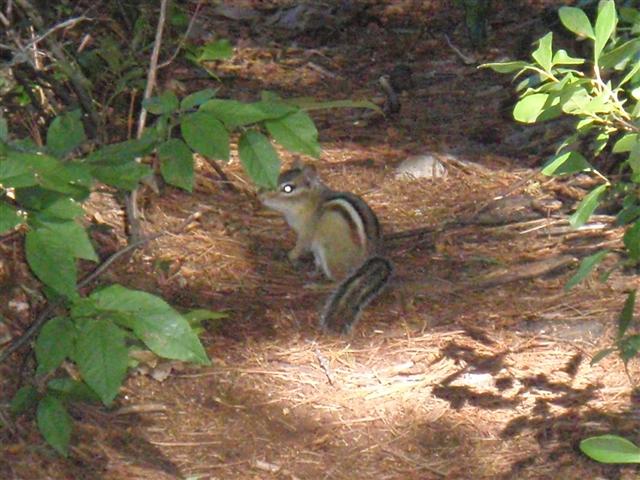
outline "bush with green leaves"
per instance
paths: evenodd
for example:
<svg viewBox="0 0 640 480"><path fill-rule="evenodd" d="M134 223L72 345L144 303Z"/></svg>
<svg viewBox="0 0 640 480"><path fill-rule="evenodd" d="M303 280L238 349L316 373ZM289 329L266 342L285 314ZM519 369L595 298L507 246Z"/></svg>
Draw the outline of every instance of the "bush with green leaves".
<svg viewBox="0 0 640 480"><path fill-rule="evenodd" d="M275 187L280 167L279 157L268 135L288 150L317 157L320 152L316 128L307 111L318 108L351 107L377 108L368 102L346 101L318 102L308 99L285 100L272 93L264 92L260 100L248 103L215 98L216 90L204 89L179 100L170 90L144 102L145 108L157 117L141 138L103 146L83 156L79 152L87 140L79 111L73 111L57 117L48 127L45 147L39 148L27 139L12 139L5 120L0 118L0 235L16 229L26 230L24 248L29 267L44 285L46 295L66 312L46 321L36 340L37 378L45 381L45 386L26 386L19 390L12 403L12 410L17 413L36 406L38 426L46 440L61 454L67 455L72 426L66 407L68 401L94 399L108 406L113 402L132 362L129 351L145 348L164 358L208 364L209 360L197 336L194 324L219 317L220 313L201 310L181 314L157 296L115 285L96 290L84 298L78 291L77 259L93 262L98 260L86 230L78 220L84 213L83 204L98 182L122 191L135 190L142 178L153 173L151 167L138 160L156 151L159 161L159 173L170 184L191 192L194 180L194 152L211 161L228 161L230 156L230 135L239 133L238 154L249 177L259 186ZM80 375L79 381L56 373L64 360L74 362Z"/></svg>
<svg viewBox="0 0 640 480"><path fill-rule="evenodd" d="M627 257L621 266L634 266L640 264L640 10L621 7L619 16L612 0L600 2L594 26L583 11L575 7L563 7L558 10L561 23L579 38L592 44L593 57L589 59L572 56L563 49L554 51L551 32L542 37L532 55L533 62L515 61L483 65L501 73L517 72L516 78L525 76L516 87L521 97L514 107L514 119L528 124L550 120L564 115L575 117L575 133L561 143L556 153L543 167L542 174L554 176L566 175L582 172L591 172L601 183L586 195L570 218L571 225L576 228L581 227L608 196L623 197L617 217L618 224L627 226L623 239ZM567 288L571 288L584 279L608 254L609 250L602 250L585 258L574 276L568 281ZM607 148L618 157L617 174L610 179L596 168L594 160ZM577 149L578 140L585 137L592 139L591 148L584 154Z"/></svg>
<svg viewBox="0 0 640 480"><path fill-rule="evenodd" d="M152 113L158 116L154 126L159 141L158 150L161 174L168 183L190 191L193 181L193 153L200 153L204 158L228 161L230 157L230 133L239 133L238 154L243 167L250 178L256 185L267 188L275 188L280 168L279 156L268 135L288 151L318 157L321 150L315 125L307 111L330 108L367 108L378 110L375 105L367 101L353 101L349 100L320 102L307 98L284 99L271 92L262 92L260 100L253 102L240 102L235 100L215 98L216 90L207 89L192 94L179 101L172 91L145 101L144 106ZM180 137L174 136L174 129L179 126Z"/></svg>
<svg viewBox="0 0 640 480"><path fill-rule="evenodd" d="M551 32L542 37L532 55L533 62L515 61L483 65L501 73L517 72L516 77L524 77L516 87L520 95L513 112L515 120L528 124L547 121L564 115L575 117L575 133L565 140L542 170L543 174L556 176L589 171L601 179L601 183L585 196L570 219L571 225L577 228L584 224L608 194L625 195L618 217L619 224L629 224L624 239L630 265L640 263L640 144L638 120L640 116L640 11L629 8L621 9L619 18L613 0L602 1L593 27L584 11L575 7L563 7L559 9L560 21L579 38L592 44L593 57L589 59L574 57L562 49L554 51ZM590 151L584 154L594 159L607 148L619 156L619 180L610 180L593 165L576 147L581 137L593 138ZM584 260L579 281L583 278L603 259L604 253Z"/></svg>
<svg viewBox="0 0 640 480"><path fill-rule="evenodd" d="M561 23L580 40L590 43L592 55L589 59L573 56L563 49L553 50L553 33L548 33L539 40L531 61L513 61L483 65L501 73L516 73L516 78L523 77L516 87L520 97L513 110L515 120L528 124L547 121L562 116L575 117L574 133L561 143L556 153L543 167L542 173L551 176L567 175L587 171L600 179L600 183L583 198L570 218L571 225L577 228L583 225L606 198L621 198L616 223L625 226L624 243L626 259L618 266L636 267L640 261L640 9L625 7L617 9L614 0L604 0L599 3L594 24L581 8L562 6L558 12ZM596 460L609 463L638 462L640 458L638 448L626 439L610 435L586 439L580 445L583 452ZM618 332L613 346L597 353L592 360L592 365L613 352L617 352L625 364L640 352L640 335L628 333L633 319L636 291L629 292L618 322ZM583 259L577 271L565 286L570 289L588 276L611 251L601 250ZM617 157L616 174L607 176L596 167L596 160L606 150ZM582 139L590 140L588 151L580 152L577 147ZM608 278L610 269L601 278Z"/></svg>

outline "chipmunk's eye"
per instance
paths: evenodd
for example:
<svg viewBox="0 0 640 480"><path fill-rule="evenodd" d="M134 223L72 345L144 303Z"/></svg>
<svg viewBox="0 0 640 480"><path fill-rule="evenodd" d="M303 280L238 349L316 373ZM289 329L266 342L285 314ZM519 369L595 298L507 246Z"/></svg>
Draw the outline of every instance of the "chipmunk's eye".
<svg viewBox="0 0 640 480"><path fill-rule="evenodd" d="M288 183L286 184L284 184L281 188L282 192L287 193L292 193L295 189L295 185Z"/></svg>

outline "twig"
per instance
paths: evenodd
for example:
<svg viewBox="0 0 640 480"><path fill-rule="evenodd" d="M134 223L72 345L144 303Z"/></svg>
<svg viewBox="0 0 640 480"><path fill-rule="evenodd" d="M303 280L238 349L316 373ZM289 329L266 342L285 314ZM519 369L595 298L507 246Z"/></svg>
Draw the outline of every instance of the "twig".
<svg viewBox="0 0 640 480"><path fill-rule="evenodd" d="M195 8L195 10L191 18L184 35L178 45L176 49L169 59L164 62L156 68L160 69L164 68L172 63L178 55L185 43L190 33L195 22L197 16L202 5L203 0L199 0Z"/></svg>
<svg viewBox="0 0 640 480"><path fill-rule="evenodd" d="M470 65L476 63L476 62L475 58L470 57L461 52L450 40L448 36L445 33L444 37L448 45L462 60L466 65Z"/></svg>
<svg viewBox="0 0 640 480"><path fill-rule="evenodd" d="M329 71L323 67L313 62L309 61L308 60L307 65L307 66L320 74L329 78L334 79L338 77L337 75Z"/></svg>
<svg viewBox="0 0 640 480"><path fill-rule="evenodd" d="M238 190L228 177L222 168L221 168L216 161L210 161L208 162L218 175L222 182L223 188L224 188L231 192L238 193Z"/></svg>
<svg viewBox="0 0 640 480"><path fill-rule="evenodd" d="M117 260L128 253L142 246L147 243L170 233L176 234L180 232L201 215L199 210L185 219L181 225L173 232L167 231L159 232L136 241L113 254L93 271L78 283L76 287L79 290L87 286L102 274ZM62 297L49 302L47 306L38 316L31 326L8 346L4 349L0 355L0 363L4 362L8 357L23 346L29 339L35 335L53 312L63 301Z"/></svg>
<svg viewBox="0 0 640 480"><path fill-rule="evenodd" d="M92 98L85 86L90 84L89 80L84 75L74 60L69 58L62 47L56 41L51 38L47 38L46 42L58 63L58 67L69 77L72 87L78 98L78 99L84 110L88 115L87 128L92 136L97 135L97 125L100 124L98 115L93 105ZM44 30L44 21L35 7L27 0L16 0L16 2L39 31Z"/></svg>
<svg viewBox="0 0 640 480"><path fill-rule="evenodd" d="M12 418L3 411L2 407L0 407L0 422L4 427L8 429L11 434L15 435L17 431L16 428L15 423L14 423Z"/></svg>
<svg viewBox="0 0 640 480"><path fill-rule="evenodd" d="M44 33L40 35L26 45L25 48L28 48L38 43L51 34L58 30L71 27L80 22L85 21L93 21L93 19L84 16L80 16L80 17L69 19L54 26Z"/></svg>
<svg viewBox="0 0 640 480"><path fill-rule="evenodd" d="M158 62L162 39L163 31L166 20L167 0L161 0L160 11L154 44L150 60L149 69L143 100L149 99L156 85ZM146 124L147 110L143 107L141 110L138 123L137 138L141 138Z"/></svg>
<svg viewBox="0 0 640 480"><path fill-rule="evenodd" d="M153 48L151 56L147 81L143 97L143 101L151 97L152 92L156 85L158 61L162 39L163 31L166 20L167 0L161 0L160 11ZM125 205L127 224L128 222L127 230L130 241L135 242L141 235L141 226L137 200L139 189L137 188L125 196ZM141 138L146 125L147 109L142 106L138 122L137 135L137 139Z"/></svg>
<svg viewBox="0 0 640 480"><path fill-rule="evenodd" d="M326 358L320 351L316 345L314 351L316 357L320 366L328 380L329 384L333 386L334 382L333 375L331 371L330 366Z"/></svg>

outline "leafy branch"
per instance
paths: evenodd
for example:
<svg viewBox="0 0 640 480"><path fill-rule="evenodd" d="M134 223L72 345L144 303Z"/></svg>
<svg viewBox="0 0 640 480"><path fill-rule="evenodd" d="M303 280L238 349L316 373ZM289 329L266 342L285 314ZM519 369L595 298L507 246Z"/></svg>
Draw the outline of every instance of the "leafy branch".
<svg viewBox="0 0 640 480"><path fill-rule="evenodd" d="M517 86L521 98L514 107L514 119L524 123L541 122L565 115L576 116L575 133L564 141L542 169L542 173L548 175L565 175L580 172L591 172L603 181L583 198L569 221L574 228L584 224L606 196L622 192L624 196L617 215L618 225L627 225L623 239L627 260L621 265L636 266L640 261L640 9L621 8L619 17L614 0L601 1L594 25L580 8L567 6L559 8L559 16L563 25L578 37L591 43L593 56L590 60L570 56L563 50L552 51L552 32L542 37L532 55L533 62L514 61L483 65L501 73L516 73L516 77L534 72ZM592 459L605 463L640 463L640 449L630 441L615 435L603 435L584 439L579 448ZM622 360L628 376L627 363L640 352L640 335L631 332L636 295L634 290L628 294L618 320L618 331L613 345L596 353L591 360L593 365L615 351ZM591 161L573 147L575 140L590 135L596 140L588 154L593 160L607 148L621 159L618 167L620 174L617 178L610 179L595 168ZM601 250L583 259L577 271L567 283L565 289L571 289L591 274L595 267L609 255L610 250ZM591 64L591 72L578 71L574 67ZM631 28L620 28L619 21ZM602 277L608 278L611 270Z"/></svg>

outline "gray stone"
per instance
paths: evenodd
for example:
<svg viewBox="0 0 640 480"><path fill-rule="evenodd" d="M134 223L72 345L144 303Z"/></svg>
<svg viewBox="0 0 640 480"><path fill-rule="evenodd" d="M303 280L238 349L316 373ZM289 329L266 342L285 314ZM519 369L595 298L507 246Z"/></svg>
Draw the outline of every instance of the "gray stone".
<svg viewBox="0 0 640 480"><path fill-rule="evenodd" d="M396 168L396 177L413 178L444 178L447 174L447 168L438 158L431 154L420 154L410 156L401 162Z"/></svg>

